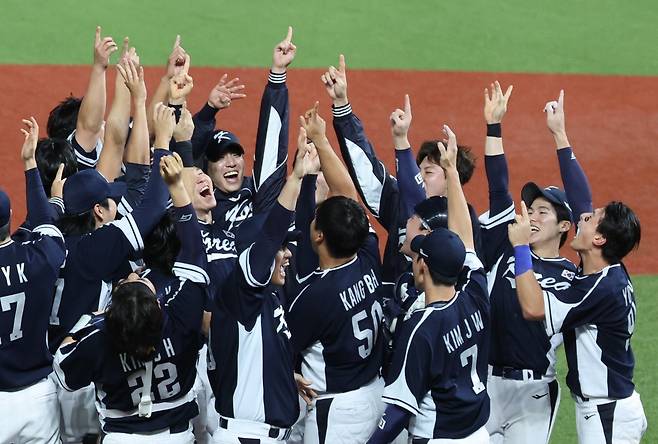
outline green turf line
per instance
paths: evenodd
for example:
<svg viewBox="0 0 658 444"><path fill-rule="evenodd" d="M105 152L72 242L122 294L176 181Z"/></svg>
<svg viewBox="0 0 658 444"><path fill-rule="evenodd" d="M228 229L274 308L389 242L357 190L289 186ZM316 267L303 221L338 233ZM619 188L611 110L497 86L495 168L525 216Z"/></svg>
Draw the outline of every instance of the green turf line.
<svg viewBox="0 0 658 444"><path fill-rule="evenodd" d="M320 67L333 63L337 52L344 51L352 68L378 68L477 71L545 72L658 75L658 59L655 47L655 24L658 20L658 2L651 0L624 2L609 0L557 0L549 2L464 0L408 0L403 2L390 0L336 0L330 3L296 0L281 2L258 0L231 2L219 0L196 0L188 2L165 0L117 0L110 2L71 0L2 0L4 23L0 30L0 64L87 64L91 59L90 41L96 24L100 23L117 39L129 34L140 49L145 65L159 64L167 57L169 45L176 33L183 33L185 46L193 55L193 63L199 66L267 66L272 45L283 36L287 25L294 24L300 52L295 64L300 67Z"/></svg>

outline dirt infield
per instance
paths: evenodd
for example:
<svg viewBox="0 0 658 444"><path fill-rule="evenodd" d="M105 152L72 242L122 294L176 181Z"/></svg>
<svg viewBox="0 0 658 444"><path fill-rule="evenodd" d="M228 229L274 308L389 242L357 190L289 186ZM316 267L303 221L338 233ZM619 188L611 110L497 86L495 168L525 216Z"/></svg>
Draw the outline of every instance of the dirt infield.
<svg viewBox="0 0 658 444"><path fill-rule="evenodd" d="M641 248L627 260L631 273L658 273L658 231L651 222L658 217L658 182L654 170L658 165L658 78L569 75L540 75L440 72L376 71L353 71L348 74L350 97L354 110L364 122L367 132L388 168L393 169L393 157L388 118L392 109L402 106L403 93L411 94L413 117L410 138L414 147L427 138L437 137L441 123L447 122L454 129L460 142L470 145L479 158L479 167L466 189L467 196L479 212L486 210L487 193L482 161L485 129L482 114L483 88L496 78L505 86L512 83L515 88L503 126L504 141L510 164L511 188L516 199L524 182L533 180L541 184L561 184L552 140L546 128L542 109L545 102L556 98L561 87L566 93L567 129L573 146L590 179L594 194L595 205L600 206L611 200L623 200L634 208L642 221L644 230ZM88 67L42 66L0 66L0 82L5 92L4 106L0 110L0 129L6 137L0 156L3 171L0 183L11 195L14 209L13 223L19 223L24 217L24 180L19 155L22 138L19 130L21 117L34 115L41 125L43 136L48 112L57 102L70 93L80 96L84 93L89 71ZM260 69L230 69L229 73L240 77L247 86L248 97L219 115L218 125L237 133L246 148L254 146L260 96L268 71ZM329 101L319 80L320 70L292 70L289 79L291 98L291 144L295 140L298 115L316 100L320 100L325 119L330 120ZM195 89L189 107L195 111L205 101L207 92L224 71L216 68L193 68L191 72L195 80ZM150 68L146 70L148 85L152 91L162 70ZM108 81L110 103L114 75L110 73ZM329 130L330 140L335 141L333 131Z"/></svg>

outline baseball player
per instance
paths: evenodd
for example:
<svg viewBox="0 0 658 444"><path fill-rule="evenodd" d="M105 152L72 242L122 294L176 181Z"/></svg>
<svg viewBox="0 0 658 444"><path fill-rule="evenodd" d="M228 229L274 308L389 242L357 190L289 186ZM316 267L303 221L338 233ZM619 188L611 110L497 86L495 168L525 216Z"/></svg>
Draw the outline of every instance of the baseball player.
<svg viewBox="0 0 658 444"><path fill-rule="evenodd" d="M36 165L34 155L38 137L38 126L35 119L23 120L26 126L22 156L25 168L27 204L30 217L35 226L28 241L19 243L9 237L11 211L10 200L6 193L0 189L0 268L3 274L0 280L0 442L6 443L21 442L60 443L57 395L54 383L48 376L52 371L52 357L45 343L52 290L65 257L63 234L52 223L47 200Z"/></svg>
<svg viewBox="0 0 658 444"><path fill-rule="evenodd" d="M115 220L117 204L125 190L125 184L118 182L109 183L94 169L83 170L67 179L64 186L65 217L58 222L64 234L67 248L67 261L57 282L50 320L49 337L49 347L53 353L83 314L103 310L110 301L112 282L128 275L132 269L128 259L143 248L143 238L164 214L168 197L166 188L158 172L159 160L170 153L167 148L173 129L173 112L161 105L161 115L156 126L156 145L166 148L155 148L153 163L146 192L140 205L131 213L119 220ZM94 433L97 426L93 406L93 386L74 393L59 391L64 439L71 442L78 442L86 433Z"/></svg>
<svg viewBox="0 0 658 444"><path fill-rule="evenodd" d="M494 443L526 443L530 441L548 442L559 403L559 387L555 377L555 349L560 343L560 336L549 338L541 322L530 322L524 319L516 296L514 251L507 235L507 227L514 219L514 202L509 192L507 165L502 143L501 122L506 110L512 87L504 93L497 81L492 87L491 94L485 93L484 117L487 123L487 136L485 144L485 165L489 187L489 211L481 217L485 263L487 269L491 304L491 347L489 355L490 372L487 385L492 407L487 429ZM556 187L542 188L531 182L524 186L521 193L523 201L531 209L533 232L531 241L533 270L540 278L544 291L558 293L569 288L576 269L570 261L560 256L559 249L564 242L571 225L571 211L564 192Z"/></svg>
<svg viewBox="0 0 658 444"><path fill-rule="evenodd" d="M400 341L395 350L391 372L387 377L383 398L387 406L378 427L368 443L388 443L408 424L409 433L414 442L433 443L489 443L489 437L484 426L489 416L489 400L485 386L487 371L486 357L489 349L489 302L485 272L482 264L475 254L470 215L462 190L456 166L457 150L456 137L448 127L444 125L444 131L448 138L448 148L440 144L441 165L445 170L448 198L448 229L438 228L427 235L419 235L412 240L412 249L417 255L413 263L415 286L425 292L426 307L415 311L410 319L402 325Z"/></svg>
<svg viewBox="0 0 658 444"><path fill-rule="evenodd" d="M97 406L105 443L194 443L190 420L199 413L192 388L195 378L206 286L209 281L205 268L206 261L201 244L199 227L182 180L183 166L179 156L162 157L159 165L160 173L168 185L174 207L177 233L182 247L172 270L177 280L161 298L157 298L155 286L148 280L133 273L114 287L111 305L101 314L83 316L71 333L59 348L55 357L55 374L66 390L77 390L93 382L96 388Z"/></svg>
<svg viewBox="0 0 658 444"><path fill-rule="evenodd" d="M249 439L262 443L285 441L299 415L299 405L294 373L294 356L283 307L278 296L284 283L291 254L287 244L292 240L288 231L303 177L308 169L311 154L302 149L297 152L295 165L275 205L265 217L258 238L240 254L238 264L222 288L213 313L209 338L208 373L215 397L215 407L220 416L218 427L213 434L213 443L232 443ZM305 147L306 137L301 134L301 146Z"/></svg>
<svg viewBox="0 0 658 444"><path fill-rule="evenodd" d="M395 110L391 116L391 125L395 148L396 168L397 179L391 175L377 157L375 150L365 133L362 123L354 113L347 95L346 65L344 55L339 55L339 68L332 67L321 77L332 103L333 124L339 143L343 159L360 196L368 209L387 231L388 236L383 259L383 278L385 286L393 286L396 280L402 273L410 270L410 259L399 250L405 238L407 220L412 214L415 205L426 198L445 194L445 181L441 176L443 172L435 161L437 157L436 153L420 152L423 169L422 174L415 162L407 135L411 121L411 107L408 96L405 97L405 110ZM473 169L473 163L463 162L463 155L460 159L460 169L467 170L469 179ZM473 211L474 233L480 233L476 215Z"/></svg>
<svg viewBox="0 0 658 444"><path fill-rule="evenodd" d="M47 126L48 137L67 139L74 149L79 169L95 168L103 147L104 118L106 103L106 72L111 54L115 52L118 48L112 37L101 37L101 26L97 26L95 34L94 47L94 60L86 93L82 99L68 97L55 107L50 113Z"/></svg>
<svg viewBox="0 0 658 444"><path fill-rule="evenodd" d="M563 334L568 367L567 383L576 402L576 421L579 443L639 443L647 425L641 401L633 382L634 358L630 342L635 328L637 312L632 282L621 260L639 244L641 231L639 219L631 209L621 202L611 202L602 208L593 209L589 184L573 153L566 134L564 120L564 94L562 90L557 101L549 102L545 108L548 125L555 139L561 174L570 204L578 221L578 230L570 245L580 256L581 264L570 288L564 292L556 293L542 290L535 275L528 272L527 264L528 254L527 248L530 217L525 205L509 230L509 238L514 246L517 263L524 264L515 270L518 297L525 318L544 321L548 335Z"/></svg>
<svg viewBox="0 0 658 444"><path fill-rule="evenodd" d="M302 376L313 384L309 387L319 395L313 402L305 423L304 443L364 442L373 430L381 411L380 397L383 384L379 377L382 347L379 332L382 315L380 301L382 296L381 273L377 236L371 231L363 208L355 201L357 194L347 172L329 144L326 135L326 124L317 114L319 105L316 101L315 107L301 120L308 137L317 149L323 173L333 195L316 207L314 220L301 221L297 216L296 225L303 233L298 244L298 252L316 252L319 267L309 275L296 277L301 289L290 304L286 319L292 335L291 340L295 352L300 354ZM313 214L307 208L303 214Z"/></svg>
<svg viewBox="0 0 658 444"><path fill-rule="evenodd" d="M256 144L253 178L244 176L244 150L232 133L221 130L215 131L215 116L218 109L207 103L194 117L195 133L192 140L197 160L204 152L208 161L207 171L215 187L214 193L217 204L213 212L215 223L222 223L227 231L235 231L240 224L255 212L268 210L274 204L285 180L288 145L288 90L286 84L286 72L296 53L296 47L292 42L292 28L289 26L287 37L274 48L273 61L265 90L262 97ZM230 88L229 95L226 99L230 105L231 93L238 94L239 85Z"/></svg>

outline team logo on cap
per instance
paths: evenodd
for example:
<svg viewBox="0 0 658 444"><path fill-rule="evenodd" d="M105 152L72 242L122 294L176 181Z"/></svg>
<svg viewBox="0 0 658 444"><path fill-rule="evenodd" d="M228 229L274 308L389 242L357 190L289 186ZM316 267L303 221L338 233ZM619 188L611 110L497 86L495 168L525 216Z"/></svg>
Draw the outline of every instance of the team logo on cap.
<svg viewBox="0 0 658 444"><path fill-rule="evenodd" d="M218 145L223 140L231 140L231 137L230 137L228 132L226 131L220 130L218 133L213 136L213 138L217 141Z"/></svg>

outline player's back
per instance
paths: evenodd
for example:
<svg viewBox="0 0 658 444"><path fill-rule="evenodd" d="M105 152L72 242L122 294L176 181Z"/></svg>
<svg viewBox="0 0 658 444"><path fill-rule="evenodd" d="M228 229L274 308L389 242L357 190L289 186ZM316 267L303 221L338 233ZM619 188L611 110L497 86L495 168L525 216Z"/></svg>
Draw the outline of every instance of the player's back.
<svg viewBox="0 0 658 444"><path fill-rule="evenodd" d="M52 226L41 226L36 229L29 241L22 243L10 241L0 247L0 270L3 274L0 278L0 390L12 390L32 384L47 376L52 370L51 364L52 358L46 346L46 334L55 281L59 272L59 268L65 257L61 233ZM45 229L58 233L58 238L40 234Z"/></svg>
<svg viewBox="0 0 658 444"><path fill-rule="evenodd" d="M490 328L489 304L486 291L484 273L480 270L470 272L478 274L479 284L471 280L449 301L436 301L414 312L410 319L404 322L396 346L406 348L396 352L383 398L386 403L403 404L405 408L416 413L409 426L410 435L422 438L463 438L483 427L489 416L489 399L486 390Z"/></svg>
<svg viewBox="0 0 658 444"><path fill-rule="evenodd" d="M379 259L376 235L370 235L365 245L351 261L337 267L316 270L302 282L302 290L290 305L287 319L292 335L293 347L302 354L302 374L313 383L313 389L321 393L342 393L360 388L377 377L380 371L383 349L379 332L382 316L381 299L382 291Z"/></svg>

